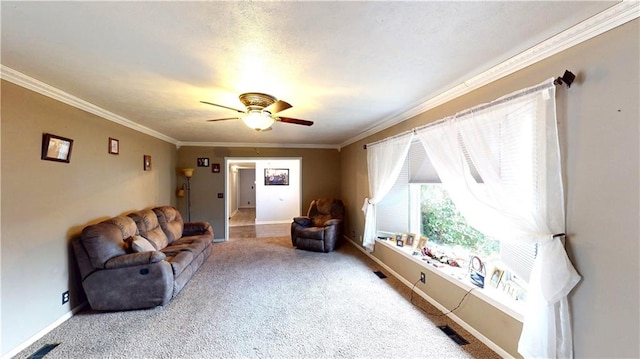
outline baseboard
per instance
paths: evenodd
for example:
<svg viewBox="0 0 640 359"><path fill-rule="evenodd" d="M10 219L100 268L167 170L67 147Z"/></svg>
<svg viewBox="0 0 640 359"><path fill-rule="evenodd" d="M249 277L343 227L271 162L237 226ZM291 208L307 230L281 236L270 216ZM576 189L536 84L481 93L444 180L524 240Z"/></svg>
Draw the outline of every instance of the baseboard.
<svg viewBox="0 0 640 359"><path fill-rule="evenodd" d="M10 351L3 355L0 359L8 359L16 355L43 337L48 333L72 317L77 313L85 308L88 304L88 302L85 302L73 308L70 312L66 313L55 321Z"/></svg>
<svg viewBox="0 0 640 359"><path fill-rule="evenodd" d="M363 247L345 235L344 237L347 241L366 255L386 270L396 278L408 287L413 289L417 294L444 313L450 312L449 310L427 294L418 288L414 288L414 284L407 280L384 263L376 257L372 255ZM513 356L508 353L492 341L482 334L459 317L452 313L446 315L472 335L503 358L512 358Z"/></svg>
<svg viewBox="0 0 640 359"><path fill-rule="evenodd" d="M255 221L256 226L257 225L272 224L289 224L293 221L290 219L286 220L270 221Z"/></svg>

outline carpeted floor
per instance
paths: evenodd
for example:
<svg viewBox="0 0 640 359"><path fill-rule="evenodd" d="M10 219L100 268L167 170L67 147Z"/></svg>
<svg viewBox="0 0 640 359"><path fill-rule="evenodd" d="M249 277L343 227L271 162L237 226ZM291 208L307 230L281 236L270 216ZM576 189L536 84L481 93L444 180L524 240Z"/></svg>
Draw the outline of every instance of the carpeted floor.
<svg viewBox="0 0 640 359"><path fill-rule="evenodd" d="M228 242L214 244L214 253L179 294L164 308L124 312L102 313L88 310L78 313L15 357L25 358L47 343L60 343L45 358L335 358L499 358L496 354L445 317L430 318L409 302L410 289L392 277L381 279L372 272L381 269L351 244L345 243L336 251L328 254L294 250L287 234L289 227L281 225L265 225L263 230L252 229L256 233L265 233L270 236L246 237L249 225L230 232L232 239ZM456 344L435 326L448 324L471 343L461 347ZM415 302L433 312L438 311L419 297Z"/></svg>

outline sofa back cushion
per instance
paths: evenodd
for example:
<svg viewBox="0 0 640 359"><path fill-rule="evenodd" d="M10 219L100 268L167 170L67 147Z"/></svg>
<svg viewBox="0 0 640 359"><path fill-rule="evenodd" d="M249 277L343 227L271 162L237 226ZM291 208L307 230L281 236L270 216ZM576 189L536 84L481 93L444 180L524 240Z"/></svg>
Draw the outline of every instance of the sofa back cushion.
<svg viewBox="0 0 640 359"><path fill-rule="evenodd" d="M157 216L159 224L162 229L165 233L170 244L177 240L181 238L183 234L184 224L183 219L179 211L173 207L169 206L161 206L153 209Z"/></svg>
<svg viewBox="0 0 640 359"><path fill-rule="evenodd" d="M102 222L97 224L85 227L82 232L81 237L82 244L86 251L92 266L97 269L105 268L105 263L112 258L118 256L126 254L127 245L123 237L121 229L115 224L106 222Z"/></svg>
<svg viewBox="0 0 640 359"><path fill-rule="evenodd" d="M138 234L138 229L135 222L129 217L125 216L117 216L104 221L103 222L112 224L118 227L122 234L122 238L126 239L134 236Z"/></svg>
<svg viewBox="0 0 640 359"><path fill-rule="evenodd" d="M164 232L159 225L157 216L153 210L149 209L128 214L128 216L134 220L140 235L147 239L152 243L156 250L160 250L164 248L169 244L168 239Z"/></svg>

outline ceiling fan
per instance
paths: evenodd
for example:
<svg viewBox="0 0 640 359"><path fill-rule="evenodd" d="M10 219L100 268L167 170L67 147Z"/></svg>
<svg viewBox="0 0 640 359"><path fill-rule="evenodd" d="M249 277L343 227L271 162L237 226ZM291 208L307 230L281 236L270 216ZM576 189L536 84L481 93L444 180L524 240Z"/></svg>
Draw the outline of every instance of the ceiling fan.
<svg viewBox="0 0 640 359"><path fill-rule="evenodd" d="M249 127L257 131L266 131L271 130L271 127L275 121L300 125L311 126L314 122L299 119L278 116L275 114L293 107L289 103L279 100L272 96L267 94L250 92L239 95L239 99L246 106L246 111L239 110L234 108L205 101L199 101L202 103L219 107L235 111L241 115L234 117L207 120L210 122L240 119Z"/></svg>

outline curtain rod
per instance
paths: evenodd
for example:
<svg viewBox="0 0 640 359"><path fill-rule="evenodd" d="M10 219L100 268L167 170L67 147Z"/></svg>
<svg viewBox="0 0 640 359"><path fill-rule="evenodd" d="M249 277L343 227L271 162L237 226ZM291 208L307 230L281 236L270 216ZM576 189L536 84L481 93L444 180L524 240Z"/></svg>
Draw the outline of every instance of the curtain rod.
<svg viewBox="0 0 640 359"><path fill-rule="evenodd" d="M367 150L367 146L374 145L380 143L406 135L410 133L414 133L414 135L416 131L415 129L411 129L411 130L406 131L389 137L363 145L363 149Z"/></svg>
<svg viewBox="0 0 640 359"><path fill-rule="evenodd" d="M425 125L417 127L413 129L384 139L363 145L363 149L366 150L368 145L372 145L391 139L404 135L410 132L416 133L419 130L440 124L454 117L459 117L467 115L471 113L481 111L501 104L505 102L510 101L529 94L535 92L554 86L565 84L569 89L576 77L570 70L565 70L563 75L554 79L553 81L548 81L532 87L524 89L512 94L503 97L486 104L482 104L455 114Z"/></svg>
<svg viewBox="0 0 640 359"><path fill-rule="evenodd" d="M454 117L460 117L468 115L472 113L481 111L527 95L544 89L559 85L566 84L569 89L576 76L568 70L566 70L562 77L558 77L552 81L547 82L528 88L524 89L512 94L503 97L486 104L482 104L455 114L434 122L415 128L416 131L442 123Z"/></svg>

